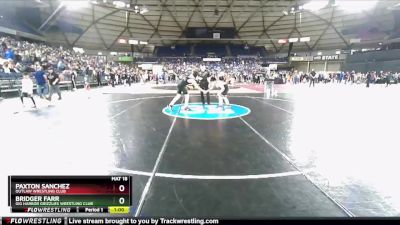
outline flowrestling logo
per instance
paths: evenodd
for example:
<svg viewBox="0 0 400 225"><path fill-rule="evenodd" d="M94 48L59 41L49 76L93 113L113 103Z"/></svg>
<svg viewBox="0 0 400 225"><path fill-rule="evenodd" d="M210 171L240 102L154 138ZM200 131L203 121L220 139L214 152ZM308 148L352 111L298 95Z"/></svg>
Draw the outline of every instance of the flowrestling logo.
<svg viewBox="0 0 400 225"><path fill-rule="evenodd" d="M248 108L240 105L232 104L228 107L218 107L218 104L204 105L204 106L200 103L189 103L189 110L184 110L183 104L174 105L171 111L167 106L161 111L165 114L174 117L190 119L203 120L211 120L230 119L245 116L250 114L251 110Z"/></svg>

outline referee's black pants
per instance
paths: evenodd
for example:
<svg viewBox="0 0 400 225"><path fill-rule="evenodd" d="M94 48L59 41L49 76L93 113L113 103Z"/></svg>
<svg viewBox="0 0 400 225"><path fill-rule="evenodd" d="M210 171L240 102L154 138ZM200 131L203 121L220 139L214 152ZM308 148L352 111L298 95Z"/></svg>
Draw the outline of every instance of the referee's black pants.
<svg viewBox="0 0 400 225"><path fill-rule="evenodd" d="M310 84L309 86L310 88L312 84L314 88L315 86L315 78L311 78L310 80Z"/></svg>
<svg viewBox="0 0 400 225"><path fill-rule="evenodd" d="M205 103L205 97L203 92L200 92L202 104L204 105ZM208 91L206 94L207 102L207 104L210 105L210 94ZM199 86L204 90L208 90L208 83L201 85Z"/></svg>

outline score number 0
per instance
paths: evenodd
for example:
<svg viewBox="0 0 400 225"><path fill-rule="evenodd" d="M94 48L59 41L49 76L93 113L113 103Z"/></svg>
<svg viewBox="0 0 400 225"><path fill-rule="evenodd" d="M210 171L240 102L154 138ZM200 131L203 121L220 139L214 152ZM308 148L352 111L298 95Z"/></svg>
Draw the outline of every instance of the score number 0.
<svg viewBox="0 0 400 225"><path fill-rule="evenodd" d="M123 185L119 185L118 191L119 189L120 192L124 192L125 190L125 186ZM120 197L119 200L119 202L122 206L125 202L125 198L124 197Z"/></svg>

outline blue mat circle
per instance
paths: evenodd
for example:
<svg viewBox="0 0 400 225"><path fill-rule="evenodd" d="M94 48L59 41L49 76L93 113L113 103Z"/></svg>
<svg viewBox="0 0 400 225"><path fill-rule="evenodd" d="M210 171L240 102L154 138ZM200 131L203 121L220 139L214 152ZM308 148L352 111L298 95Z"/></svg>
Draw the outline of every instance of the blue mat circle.
<svg viewBox="0 0 400 225"><path fill-rule="evenodd" d="M203 106L202 103L190 103L189 105L190 111L183 110L183 104L178 104L173 106L171 111L167 106L161 111L165 114L174 117L189 119L202 120L214 120L229 119L241 117L250 114L251 110L248 108L240 105L232 104L228 107L220 107L216 104L212 104Z"/></svg>

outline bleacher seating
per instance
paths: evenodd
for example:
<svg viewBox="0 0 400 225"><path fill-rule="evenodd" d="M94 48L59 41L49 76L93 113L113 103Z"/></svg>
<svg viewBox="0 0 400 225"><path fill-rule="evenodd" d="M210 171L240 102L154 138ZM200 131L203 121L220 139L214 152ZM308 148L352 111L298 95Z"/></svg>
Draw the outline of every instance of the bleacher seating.
<svg viewBox="0 0 400 225"><path fill-rule="evenodd" d="M223 57L227 55L225 47L225 45L219 44L196 44L194 51L196 56L206 57L210 55L214 55L219 57Z"/></svg>
<svg viewBox="0 0 400 225"><path fill-rule="evenodd" d="M387 61L396 60L400 58L400 49L393 49L395 50L377 51L370 52L358 53L354 54L347 57L346 62L351 63L369 62L378 61Z"/></svg>
<svg viewBox="0 0 400 225"><path fill-rule="evenodd" d="M248 48L245 48L245 45L241 45L227 44L229 45L221 44L196 44L192 45L176 45L174 49L169 46L163 46L157 47L156 52L156 57L185 57L191 55L191 47L195 46L194 47L194 51L192 56L206 57L211 55L219 57L226 57L249 56L259 56L264 57L267 55L266 51L264 47L254 46L248 46ZM227 53L230 52L230 54Z"/></svg>
<svg viewBox="0 0 400 225"><path fill-rule="evenodd" d="M373 70L376 71L400 71L400 49L393 49L395 50L377 51L371 52L357 53L352 55L348 55L344 68L345 70L350 71L354 70L356 71L365 72Z"/></svg>
<svg viewBox="0 0 400 225"><path fill-rule="evenodd" d="M4 73L0 72L0 97L3 97L5 92L9 92L12 91L16 92L20 89L21 85L21 81L22 75L18 73Z"/></svg>
<svg viewBox="0 0 400 225"><path fill-rule="evenodd" d="M175 48L171 48L171 46L163 46L157 47L157 56L160 57L181 57L188 56L190 53L190 45L176 45Z"/></svg>
<svg viewBox="0 0 400 225"><path fill-rule="evenodd" d="M237 57L235 56L246 55L250 55L261 56L263 57L267 55L264 47L252 46L248 46L247 50L245 47L245 45L238 45L230 44L229 46L231 50L232 56Z"/></svg>
<svg viewBox="0 0 400 225"><path fill-rule="evenodd" d="M22 75L21 73L6 73L0 72L0 95L2 96L6 93L7 96L15 96L19 91L21 87L21 83ZM71 89L71 77L69 76L64 76L62 80L61 82L60 80L60 88L65 89ZM80 74L79 74L76 79L77 86L79 87L83 87L84 85L84 76ZM96 86L97 82L94 77L89 77L89 82L92 86ZM34 77L32 76L32 80L34 84L34 90L36 90L36 82ZM102 83L106 83L107 81L106 82L103 76L102 81Z"/></svg>

